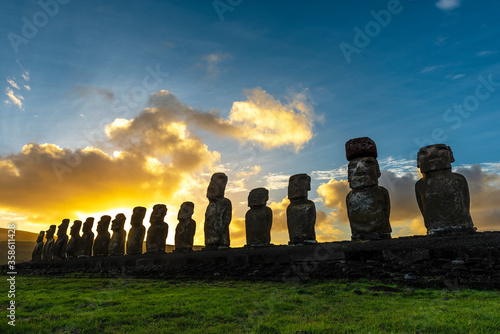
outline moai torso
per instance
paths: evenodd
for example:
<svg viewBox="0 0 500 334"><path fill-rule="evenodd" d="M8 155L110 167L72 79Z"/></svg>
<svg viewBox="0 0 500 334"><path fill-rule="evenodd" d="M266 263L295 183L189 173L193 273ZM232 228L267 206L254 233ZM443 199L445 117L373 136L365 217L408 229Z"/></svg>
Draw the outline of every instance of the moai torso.
<svg viewBox="0 0 500 334"><path fill-rule="evenodd" d="M69 241L67 245L66 251L68 258L72 258L76 256L76 251L81 238L79 233L82 223L80 220L75 220L70 230L71 239Z"/></svg>
<svg viewBox="0 0 500 334"><path fill-rule="evenodd" d="M125 251L126 231L124 230L124 226L126 218L124 214L118 213L112 223L111 229L113 233L110 240L109 247L109 255L115 256L118 255L124 255Z"/></svg>
<svg viewBox="0 0 500 334"><path fill-rule="evenodd" d="M176 228L175 237L175 250L181 252L192 251L194 237L196 230L196 222L191 218L193 214L194 208L194 204L191 202L184 202L181 206L178 215L178 220L179 222Z"/></svg>
<svg viewBox="0 0 500 334"><path fill-rule="evenodd" d="M307 193L310 189L310 177L306 174L298 174L290 177L288 191L288 196L290 203L287 209L287 223L290 239L289 244L316 243L315 227L316 215L315 203L307 199Z"/></svg>
<svg viewBox="0 0 500 334"><path fill-rule="evenodd" d="M153 207L153 211L150 217L150 222L151 224L147 232L146 249L147 253L165 253L166 241L168 234L168 224L163 221L165 217L167 212L167 207L163 204L158 204Z"/></svg>
<svg viewBox="0 0 500 334"><path fill-rule="evenodd" d="M146 207L134 207L131 219L131 229L129 230L127 244L127 254L130 255L138 254L142 254L143 248L143 244L145 236L146 230L145 226L143 224L143 220L145 216L146 212Z"/></svg>
<svg viewBox="0 0 500 334"><path fill-rule="evenodd" d="M221 172L213 174L207 190L207 197L210 202L206 209L204 230L205 236L205 244L207 249L215 249L228 248L230 244L229 226L232 218L232 205L229 199L224 198L224 193L227 182L227 176Z"/></svg>
<svg viewBox="0 0 500 334"><path fill-rule="evenodd" d="M43 248L43 260L52 260L53 258L54 237L54 234L56 230L56 225L51 225L49 229L49 230L46 231L46 242Z"/></svg>
<svg viewBox="0 0 500 334"><path fill-rule="evenodd" d="M60 225L58 226L57 239L54 245L53 249L54 259L66 259L66 251L68 240L67 230L69 223L69 219L64 219Z"/></svg>
<svg viewBox="0 0 500 334"><path fill-rule="evenodd" d="M418 165L423 176L415 185L416 196L419 207L424 219L424 223L429 234L473 233L475 230L469 209L470 205L470 197L467 182L463 175L451 172L451 163L455 160L450 148L442 143L421 148L418 154Z"/></svg>
<svg viewBox="0 0 500 334"><path fill-rule="evenodd" d="M97 225L97 235L94 241L93 250L93 256L107 256L109 253L109 245L111 236L109 230L109 226L111 219L111 217L107 215L103 215Z"/></svg>
<svg viewBox="0 0 500 334"><path fill-rule="evenodd" d="M82 232L83 232L78 244L76 252L76 256L81 257L91 257L92 253L92 249L94 241L94 234L92 230L94 219L93 217L88 217L83 225Z"/></svg>
<svg viewBox="0 0 500 334"><path fill-rule="evenodd" d="M352 235L352 240L370 240L387 239L391 238L392 229L389 221L390 211L390 202L388 190L378 185L378 179L381 175L377 159L377 152L375 143L369 137L362 137L349 140L346 144L346 156L349 161L348 170L348 179L350 188L352 189L346 198L346 204Z"/></svg>
<svg viewBox="0 0 500 334"><path fill-rule="evenodd" d="M45 231L40 231L36 241L37 243L32 253L32 261L40 261L42 258L43 249L44 245L43 238L44 240Z"/></svg>
<svg viewBox="0 0 500 334"><path fill-rule="evenodd" d="M247 246L261 246L270 245L271 240L272 214L271 208L267 207L266 203L269 197L267 188L256 188L251 191L248 198L248 204L250 208L245 215L245 225Z"/></svg>

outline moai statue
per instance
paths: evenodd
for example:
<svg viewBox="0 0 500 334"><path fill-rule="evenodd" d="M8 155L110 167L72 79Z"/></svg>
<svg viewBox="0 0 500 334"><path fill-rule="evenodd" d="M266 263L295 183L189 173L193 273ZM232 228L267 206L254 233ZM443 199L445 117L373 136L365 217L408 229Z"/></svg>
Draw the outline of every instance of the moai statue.
<svg viewBox="0 0 500 334"><path fill-rule="evenodd" d="M229 248L230 242L229 227L232 217L232 208L231 201L224 197L225 188L228 180L228 177L223 173L216 173L212 175L210 183L207 190L207 197L210 202L206 209L204 229L206 250L210 250L225 249Z"/></svg>
<svg viewBox="0 0 500 334"><path fill-rule="evenodd" d="M168 224L163 221L167 213L167 209L166 205L162 204L157 204L153 207L153 211L150 217L150 226L147 232L146 248L147 254L161 253L165 253L166 241L168 233Z"/></svg>
<svg viewBox="0 0 500 334"><path fill-rule="evenodd" d="M76 253L77 248L81 238L80 235L80 230L82 225L82 221L78 220L75 220L70 230L71 239L69 241L67 245L66 251L68 258L72 258L77 256Z"/></svg>
<svg viewBox="0 0 500 334"><path fill-rule="evenodd" d="M194 237L196 229L196 222L192 218L194 210L194 204L191 202L184 202L181 206L177 218L179 222L176 228L175 237L175 252L188 252L192 251Z"/></svg>
<svg viewBox="0 0 500 334"><path fill-rule="evenodd" d="M313 243L316 243L315 227L316 215L315 203L307 199L307 194L310 189L311 178L306 174L297 174L290 177L288 189L288 197L291 202L287 208L287 223L289 234L289 245Z"/></svg>
<svg viewBox="0 0 500 334"><path fill-rule="evenodd" d="M417 157L417 166L424 177L416 182L415 189L418 205L423 216L425 226L429 235L438 234L474 233L476 229L473 225L473 222L469 212L470 206L470 198L467 181L463 175L451 172L451 163L455 161L451 148L444 144L436 144L423 147L419 150Z"/></svg>
<svg viewBox="0 0 500 334"><path fill-rule="evenodd" d="M103 215L97 225L97 235L94 241L93 248L93 256L108 256L109 252L109 245L111 236L109 230L109 225L112 218L108 215Z"/></svg>
<svg viewBox="0 0 500 334"><path fill-rule="evenodd" d="M70 220L68 219L63 219L62 223L58 226L57 237L57 239L54 245L53 249L54 259L66 259L66 251L68 240L67 229L69 225Z"/></svg>
<svg viewBox="0 0 500 334"><path fill-rule="evenodd" d="M45 231L40 231L40 232L37 238L36 243L37 243L32 253L32 261L40 261L42 258L43 249L44 245L43 238L44 240Z"/></svg>
<svg viewBox="0 0 500 334"><path fill-rule="evenodd" d="M133 208L133 213L131 219L131 229L129 230L127 243L126 247L126 251L127 255L142 254L143 248L143 244L145 236L146 230L145 226L143 224L143 220L145 216L146 212L146 208L141 206Z"/></svg>
<svg viewBox="0 0 500 334"><path fill-rule="evenodd" d="M272 209L265 205L269 198L269 191L264 188L257 188L250 191L248 198L248 206L250 207L245 216L245 223L247 246L263 246L270 245L271 237L270 233L272 225Z"/></svg>
<svg viewBox="0 0 500 334"><path fill-rule="evenodd" d="M110 240L109 247L109 255L115 256L118 255L124 255L125 251L126 233L124 226L126 218L123 213L119 213L112 222L111 229L114 232Z"/></svg>
<svg viewBox="0 0 500 334"><path fill-rule="evenodd" d="M94 219L93 217L88 217L83 225L82 232L83 232L80 240L78 244L76 252L76 256L83 258L91 257L92 253L92 248L94 241L94 234L92 230Z"/></svg>
<svg viewBox="0 0 500 334"><path fill-rule="evenodd" d="M56 225L51 225L49 229L49 230L46 231L46 240L45 244L43 248L43 260L53 260L53 249L55 241L54 240L54 235L56 231Z"/></svg>
<svg viewBox="0 0 500 334"><path fill-rule="evenodd" d="M349 162L348 167L348 180L351 190L346 198L346 203L353 241L360 240L371 240L390 239L392 230L389 220L390 212L390 200L388 191L385 188L378 185L378 179L381 175L377 158L377 149L374 141L367 137L363 137L350 140L346 142L346 157Z"/></svg>

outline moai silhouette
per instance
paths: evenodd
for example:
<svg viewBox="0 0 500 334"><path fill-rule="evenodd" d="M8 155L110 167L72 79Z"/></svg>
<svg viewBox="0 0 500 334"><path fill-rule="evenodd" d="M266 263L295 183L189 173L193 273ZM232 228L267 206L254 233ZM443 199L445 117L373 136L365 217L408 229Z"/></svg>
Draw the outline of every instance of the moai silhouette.
<svg viewBox="0 0 500 334"><path fill-rule="evenodd" d="M80 230L82 225L82 221L78 220L75 220L71 228L70 229L70 235L71 237L67 245L66 251L67 255L68 258L72 258L77 256L76 253L77 248L81 238L80 234Z"/></svg>
<svg viewBox="0 0 500 334"><path fill-rule="evenodd" d="M306 174L297 174L290 177L288 189L288 196L290 203L287 209L287 223L289 234L289 245L316 243L315 225L316 217L315 203L307 199L307 194L310 189L311 178Z"/></svg>
<svg viewBox="0 0 500 334"><path fill-rule="evenodd" d="M76 256L83 258L87 258L92 256L92 249L94 241L94 234L92 230L94 219L93 217L88 217L83 225L82 232L83 232L80 240L77 246Z"/></svg>
<svg viewBox="0 0 500 334"><path fill-rule="evenodd" d="M194 237L196 230L196 222L192 218L194 211L194 204L191 202L183 202L179 210L177 218L179 222L176 228L175 235L175 252L187 252L192 251Z"/></svg>
<svg viewBox="0 0 500 334"><path fill-rule="evenodd" d="M143 224L143 220L145 216L146 212L146 208L138 206L133 209L131 220L131 229L129 230L126 248L127 248L127 255L131 255L142 254L143 250L143 244L146 232L146 228Z"/></svg>
<svg viewBox="0 0 500 334"><path fill-rule="evenodd" d="M210 250L225 249L229 248L230 244L229 226L232 218L232 208L231 201L224 197L225 188L228 180L227 176L223 173L216 173L212 175L210 183L207 189L207 197L209 201L205 214L204 235L205 233L205 250Z"/></svg>
<svg viewBox="0 0 500 334"><path fill-rule="evenodd" d="M57 240L54 244L53 251L54 259L66 259L66 249L68 241L67 229L69 225L70 220L68 219L63 219L62 223L58 226L57 236Z"/></svg>
<svg viewBox="0 0 500 334"><path fill-rule="evenodd" d="M429 235L474 233L476 229L473 225L473 223L470 213L470 196L467 182L464 176L460 174L451 172L451 163L455 161L451 148L444 144L436 144L423 147L419 150L417 157L417 164L423 176L415 185L415 189L418 205L423 216L425 226Z"/></svg>
<svg viewBox="0 0 500 334"><path fill-rule="evenodd" d="M361 137L352 139L346 142L346 157L349 162L348 167L348 180L351 190L346 198L347 211L350 223L352 235L352 240L371 240L390 239L392 230L389 220L390 212L390 200L388 191L385 188L378 185L378 179L381 175L380 168L377 160L378 152L374 141L367 137Z"/></svg>
<svg viewBox="0 0 500 334"><path fill-rule="evenodd" d="M40 231L36 241L37 243L32 253L32 261L40 261L42 258L43 249L44 245L44 239L45 231Z"/></svg>
<svg viewBox="0 0 500 334"><path fill-rule="evenodd" d="M43 260L53 260L53 253L54 249L53 249L55 241L54 240L54 235L56 231L56 225L51 225L49 229L49 230L46 231L46 240L45 244L43 248Z"/></svg>
<svg viewBox="0 0 500 334"><path fill-rule="evenodd" d="M94 241L93 250L93 256L108 256L109 252L110 237L111 237L109 230L109 226L112 218L108 215L103 215L97 225L97 235Z"/></svg>
<svg viewBox="0 0 500 334"><path fill-rule="evenodd" d="M150 217L150 226L147 232L146 246L146 250L148 254L165 253L166 244L166 240L168 235L168 224L163 221L167 213L167 209L166 205L162 204L157 204L153 207L153 211Z"/></svg>
<svg viewBox="0 0 500 334"><path fill-rule="evenodd" d="M250 207L245 216L245 225L247 246L263 246L270 245L272 221L273 218L271 209L265 205L269 198L269 191L264 188L257 188L250 191L248 198L248 206Z"/></svg>
<svg viewBox="0 0 500 334"><path fill-rule="evenodd" d="M123 213L119 213L112 222L111 229L113 233L110 240L109 247L109 255L115 256L120 255L124 255L125 251L126 233L124 226L126 218Z"/></svg>

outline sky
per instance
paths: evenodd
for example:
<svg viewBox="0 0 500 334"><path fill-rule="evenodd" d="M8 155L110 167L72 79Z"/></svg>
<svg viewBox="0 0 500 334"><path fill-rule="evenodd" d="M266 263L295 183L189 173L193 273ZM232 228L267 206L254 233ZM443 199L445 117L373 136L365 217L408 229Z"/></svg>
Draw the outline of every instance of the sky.
<svg viewBox="0 0 500 334"><path fill-rule="evenodd" d="M262 186L270 190L268 205L273 211L272 243L287 244L286 216L288 179L293 174L306 173L312 177L310 196L317 208L316 234L318 242L349 240L351 235L345 205L348 189L345 142L352 138L369 136L376 142L382 175L378 183L389 190L393 237L426 233L415 198L414 184L421 176L416 166L416 153L420 147L441 142L451 146L455 158L454 171L463 174L469 182L472 218L479 231L500 230L500 25L498 21L499 1L444 0L424 1L251 1L247 0L165 1L93 1L43 0L3 2L0 14L0 68L2 96L0 107L0 221L3 228L15 221L18 229L37 232L68 218L72 220L125 213L129 230L133 206L145 206L148 210L144 225L148 227L152 205L162 202L168 206L169 244L173 244L178 209L183 201L195 202L196 244L204 244L203 227L207 187L212 173L223 172L230 178L224 195L232 201L231 247L244 246L248 191Z"/></svg>

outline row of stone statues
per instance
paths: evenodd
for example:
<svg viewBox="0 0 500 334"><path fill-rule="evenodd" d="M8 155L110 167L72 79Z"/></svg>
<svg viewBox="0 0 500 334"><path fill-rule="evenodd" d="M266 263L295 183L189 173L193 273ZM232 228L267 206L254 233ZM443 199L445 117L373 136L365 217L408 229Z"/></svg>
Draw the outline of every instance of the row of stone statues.
<svg viewBox="0 0 500 334"><path fill-rule="evenodd" d="M418 204L423 216L425 225L429 234L470 233L475 231L469 211L470 200L467 182L463 176L451 171L451 163L455 161L450 147L443 144L422 147L418 152L417 163L423 176L416 184L415 189ZM390 200L388 191L377 183L381 174L377 158L378 154L375 143L368 136L349 140L346 144L346 157L348 161L348 180L351 190L345 199L353 240L371 240L390 239L392 230L389 219L390 213ZM44 230L39 233L32 260L80 257L118 255L129 254L141 254L146 231L143 222L146 212L145 207L136 207L133 211L128 239L124 227L126 215L119 213L111 224L112 237L108 231L111 217L106 215L101 217L97 227L97 236L94 241L92 229L94 218L88 218L83 225L83 235L79 236L82 221L76 220L71 228L69 241L66 233L70 219L64 219L58 230L57 239L54 243L55 225L51 225L45 236L47 241L43 244ZM311 178L306 174L297 174L290 177L288 189L289 206L286 213L290 245L316 243L315 226L316 212L314 203L306 197L310 188ZM232 217L232 203L223 195L229 178L223 173L214 173L207 190L208 205L205 214L204 234L206 250L228 249L230 244L229 227ZM253 247L271 245L272 210L265 205L269 198L269 191L263 187L250 191L248 198L249 209L245 216L247 246ZM158 204L153 207L146 239L146 253L161 253L165 251L168 226L164 221L168 208L163 204ZM195 209L193 202L184 202L179 210L175 238L175 250L180 252L191 251L197 223L191 218Z"/></svg>

